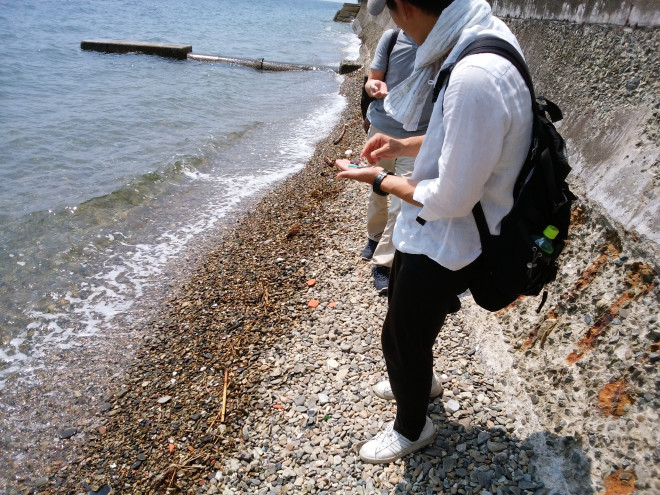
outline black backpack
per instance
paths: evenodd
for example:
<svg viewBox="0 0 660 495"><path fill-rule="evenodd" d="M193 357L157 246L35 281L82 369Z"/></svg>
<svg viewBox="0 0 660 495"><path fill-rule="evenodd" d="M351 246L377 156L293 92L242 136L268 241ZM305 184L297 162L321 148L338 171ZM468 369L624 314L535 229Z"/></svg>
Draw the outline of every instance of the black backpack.
<svg viewBox="0 0 660 495"><path fill-rule="evenodd" d="M367 118L366 116L368 108L371 103L375 99L366 92L365 85L368 79L367 74L363 78L361 101L360 103L363 120ZM390 38L387 51L387 62L389 65L389 58L397 41L400 30L399 28L395 28L390 34ZM384 72L387 73L387 66Z"/></svg>
<svg viewBox="0 0 660 495"><path fill-rule="evenodd" d="M576 198L570 190L565 180L571 169L567 161L565 143L553 124L563 118L561 111L557 105L542 97L536 98L529 70L524 60L513 46L500 38L486 37L477 40L468 45L455 62L441 71L434 89L434 103L441 89L448 81L451 71L457 62L469 55L480 53L494 53L507 59L514 65L523 77L531 93L533 113L533 137L529 152L514 187L514 205L502 221L500 235L490 235L480 201L472 210L479 231L482 248L482 275L469 288L477 304L490 311L496 311L505 307L521 296L538 295L546 284L554 280L558 271L558 258L565 246L571 214L571 204ZM554 250L551 255L544 253L534 242L535 238L541 235L549 224L556 227L559 231L553 242ZM547 297L545 290L542 301L537 310L539 312Z"/></svg>

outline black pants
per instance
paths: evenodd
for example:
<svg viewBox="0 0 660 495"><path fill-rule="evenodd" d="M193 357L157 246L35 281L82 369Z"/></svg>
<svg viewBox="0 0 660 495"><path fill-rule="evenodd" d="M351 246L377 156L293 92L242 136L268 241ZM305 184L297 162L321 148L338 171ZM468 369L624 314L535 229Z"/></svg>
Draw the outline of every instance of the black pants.
<svg viewBox="0 0 660 495"><path fill-rule="evenodd" d="M394 429L412 441L418 439L425 424L433 366L432 348L447 315L460 310L460 302L457 296L465 291L478 272L480 264L479 260L458 271L448 270L424 255L412 255L396 251L388 291L389 305L381 336L383 350L390 382L397 404L397 412Z"/></svg>

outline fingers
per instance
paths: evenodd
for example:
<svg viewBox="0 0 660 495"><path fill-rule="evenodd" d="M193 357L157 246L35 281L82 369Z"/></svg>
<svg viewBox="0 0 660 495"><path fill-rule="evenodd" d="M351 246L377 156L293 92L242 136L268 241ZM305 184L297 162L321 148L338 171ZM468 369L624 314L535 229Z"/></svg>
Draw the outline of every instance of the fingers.
<svg viewBox="0 0 660 495"><path fill-rule="evenodd" d="M359 168L354 168L343 170L337 174L337 178L348 179L352 179L357 181L371 184L378 173L382 169L374 167L363 167Z"/></svg>
<svg viewBox="0 0 660 495"><path fill-rule="evenodd" d="M374 164L381 160L389 147L390 138L382 134L376 134L366 142L360 156L366 158L370 164Z"/></svg>
<svg viewBox="0 0 660 495"><path fill-rule="evenodd" d="M372 83L372 87L371 89L373 98L382 98L386 97L388 93L388 89L386 83L383 81L374 80Z"/></svg>

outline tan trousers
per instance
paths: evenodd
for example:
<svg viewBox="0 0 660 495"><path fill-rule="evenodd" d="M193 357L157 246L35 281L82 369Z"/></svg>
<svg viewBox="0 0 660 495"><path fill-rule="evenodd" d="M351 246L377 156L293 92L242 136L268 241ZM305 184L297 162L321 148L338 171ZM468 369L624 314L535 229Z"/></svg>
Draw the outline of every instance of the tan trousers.
<svg viewBox="0 0 660 495"><path fill-rule="evenodd" d="M392 235L395 223L401 207L401 200L393 195L381 196L371 191L369 195L367 209L367 233L369 238L379 242L371 262L372 266L382 266L391 267L395 250L392 240ZM396 159L382 159L377 165L393 172L402 177L408 177L412 174L415 157L400 157ZM369 130L367 139L380 131L372 125Z"/></svg>

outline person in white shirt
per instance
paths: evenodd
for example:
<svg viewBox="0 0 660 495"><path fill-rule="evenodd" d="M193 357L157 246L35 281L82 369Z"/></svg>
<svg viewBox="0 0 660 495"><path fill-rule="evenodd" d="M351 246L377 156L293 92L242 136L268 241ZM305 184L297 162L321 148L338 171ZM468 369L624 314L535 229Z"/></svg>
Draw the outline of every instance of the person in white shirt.
<svg viewBox="0 0 660 495"><path fill-rule="evenodd" d="M375 190L395 195L403 200L392 239L397 250L390 276L389 305L382 332L382 345L392 393L397 403L396 420L363 446L359 454L365 462L377 463L390 462L434 442L435 428L426 414L433 376L433 345L447 315L461 309L458 296L478 281L481 268L481 245L472 209L477 202L481 201L491 233L498 235L501 221L513 205L513 187L530 145L532 133L531 97L523 78L509 61L495 54L483 53L464 58L454 68L447 87L441 90L425 136L396 139L380 134L368 140L361 153L373 166L361 169L349 168L348 160L337 160L338 177L370 183ZM482 36L498 36L520 50L517 40L503 22L492 15L486 0L367 0L371 15L378 15L387 3L392 18L419 46L413 72L409 78L391 90L384 102L385 108L408 130L415 130L421 113L419 101L424 101L442 67L455 61L467 44ZM377 165L380 159L416 155L413 173L409 179L391 175Z"/></svg>

